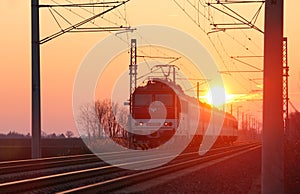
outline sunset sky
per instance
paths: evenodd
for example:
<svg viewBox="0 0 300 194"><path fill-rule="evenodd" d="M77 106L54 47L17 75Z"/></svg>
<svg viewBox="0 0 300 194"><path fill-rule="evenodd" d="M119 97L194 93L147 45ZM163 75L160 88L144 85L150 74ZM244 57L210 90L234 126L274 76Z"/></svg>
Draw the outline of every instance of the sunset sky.
<svg viewBox="0 0 300 194"><path fill-rule="evenodd" d="M31 34L30 23L30 1L18 0L0 0L0 11L1 32L0 41L1 45L0 60L0 89L1 93L0 108L0 133L6 133L10 131L16 131L22 133L27 133L31 131L31 62L30 40ZM99 20L98 25L108 25L112 21L120 25L129 25L133 27L139 25L152 24L170 26L181 30L191 35L204 45L211 54L218 65L220 71L250 70L249 67L237 61L230 63L235 60L228 57L228 56L263 55L263 36L260 32L253 30L234 30L223 32L216 32L208 35L195 24L180 8L173 0L132 0L122 7L104 17L108 20ZM72 130L77 134L72 111L72 95L74 80L81 63L89 51L100 41L111 34L107 32L99 33L76 33L66 34L41 46L41 84L42 106L42 130L48 133L64 133L68 130ZM241 106L240 111L253 116L261 121L262 101L261 102L262 73L232 73L231 75L222 74L227 92L235 97L237 102L233 102L233 108L236 113L236 107ZM289 87L290 100L300 111L300 67L298 63L300 60L298 52L300 48L300 28L297 24L300 14L300 2L295 0L285 0L285 23L284 36L288 36L288 59L290 68ZM41 38L45 37L59 29L49 10L40 9ZM120 79L122 72L107 68L107 74L114 74L114 77L104 76L98 82L114 85L116 81L111 81ZM199 75L193 75L190 71L192 66L186 65L188 61L184 58L176 63L187 77L194 78ZM129 63L129 55L125 52L111 61L113 67L122 62L122 68L126 68ZM262 69L262 58L254 58L242 61ZM73 22L80 21L69 10L58 10ZM205 30L209 32L209 23L191 11L190 13L194 18L205 26ZM248 17L254 12L255 8L234 7ZM228 21L222 15L211 10L216 22ZM161 53L144 47L144 52L154 55ZM263 29L263 15L260 15L256 24ZM177 56L176 52L162 49L162 52ZM40 3L59 2L67 4L66 0L46 1ZM85 13L81 10L73 10L81 15ZM180 4L188 10L188 4ZM227 54L219 48L226 48ZM140 63L145 63L144 59L139 59ZM96 96L101 96L101 92L97 92ZM219 56L227 56L222 60ZM177 0L177 2L186 2L183 0ZM87 2L82 0L73 2ZM224 45L220 45L219 39Z"/></svg>

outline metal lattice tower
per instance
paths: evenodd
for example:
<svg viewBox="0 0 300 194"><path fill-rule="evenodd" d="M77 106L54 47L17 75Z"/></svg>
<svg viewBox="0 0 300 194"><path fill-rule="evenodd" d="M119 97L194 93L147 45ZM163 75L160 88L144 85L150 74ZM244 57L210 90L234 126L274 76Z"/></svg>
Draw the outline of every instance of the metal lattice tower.
<svg viewBox="0 0 300 194"><path fill-rule="evenodd" d="M289 103L288 86L289 69L288 62L288 50L287 39L288 38L284 37L283 42L283 112L284 126L284 130L285 132L288 128L288 109Z"/></svg>
<svg viewBox="0 0 300 194"><path fill-rule="evenodd" d="M132 94L135 89L137 86L137 48L136 39L132 39L131 41L130 56L129 74L130 76L130 114L132 111L132 107L131 109L132 101L131 103L132 98Z"/></svg>

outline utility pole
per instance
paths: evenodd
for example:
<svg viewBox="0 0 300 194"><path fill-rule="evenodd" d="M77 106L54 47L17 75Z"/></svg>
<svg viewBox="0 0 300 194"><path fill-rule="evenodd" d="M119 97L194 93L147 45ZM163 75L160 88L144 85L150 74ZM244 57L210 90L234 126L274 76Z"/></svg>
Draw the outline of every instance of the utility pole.
<svg viewBox="0 0 300 194"><path fill-rule="evenodd" d="M265 0L265 18L264 51L264 81L263 114L263 133L262 156L262 193L265 194L284 193L283 154L284 154L283 145L284 141L283 120L283 63L283 18L283 0Z"/></svg>
<svg viewBox="0 0 300 194"><path fill-rule="evenodd" d="M250 115L246 114L246 129L248 132L249 128L249 116Z"/></svg>
<svg viewBox="0 0 300 194"><path fill-rule="evenodd" d="M136 88L137 86L137 46L136 39L131 39L130 57L129 73L130 77L130 89L129 93L130 97L130 115L132 112L132 94Z"/></svg>
<svg viewBox="0 0 300 194"><path fill-rule="evenodd" d="M31 0L31 55L32 83L31 87L32 93L32 121L31 126L32 128L31 155L32 158L41 158L41 106L40 83L40 45L45 43L58 37L66 33L71 32L96 32L103 31L103 28L99 27L93 28L80 28L80 27L105 14L109 12L130 1L131 0L118 1L92 3L88 4L84 3L82 4L56 5L40 5L38 0ZM106 10L92 16L91 17L73 25L70 22L70 26L64 29L62 29L58 32L51 35L41 40L40 41L39 22L39 8L60 7L75 7L77 8L89 6L101 6L102 3L107 4L114 4L114 6L109 6ZM121 27L105 28L106 31L113 30L118 30L125 28ZM55 19L57 23L59 21ZM130 28L126 28L127 30Z"/></svg>
<svg viewBox="0 0 300 194"><path fill-rule="evenodd" d="M130 113L128 117L128 126L129 130L128 137L128 147L131 148L132 148L132 108L133 103L132 100L132 95L137 86L137 43L136 39L131 39L130 55L130 59L129 70L130 80L129 103L129 111Z"/></svg>
<svg viewBox="0 0 300 194"><path fill-rule="evenodd" d="M176 84L176 73L175 66L172 66L173 74L173 83Z"/></svg>
<svg viewBox="0 0 300 194"><path fill-rule="evenodd" d="M239 105L237 108L237 116L238 128L239 130L239 121L240 123L239 118Z"/></svg>
<svg viewBox="0 0 300 194"><path fill-rule="evenodd" d="M242 112L242 130L244 130L244 112Z"/></svg>
<svg viewBox="0 0 300 194"><path fill-rule="evenodd" d="M32 140L31 144L32 148L32 158L40 158L41 156L41 120L40 85L40 46L39 39L40 41L39 32L39 0L32 0L31 3L31 10L32 36L31 43L32 49L31 47L32 65L32 87Z"/></svg>
<svg viewBox="0 0 300 194"><path fill-rule="evenodd" d="M237 117L238 125L238 129L240 129L240 110L239 109L243 106L238 106L237 109Z"/></svg>
<svg viewBox="0 0 300 194"><path fill-rule="evenodd" d="M289 104L288 86L289 69L288 62L288 46L287 37L284 37L283 42L283 111L284 127L284 131L285 133L288 129L289 123L289 118L288 113L289 115L289 108L288 110Z"/></svg>
<svg viewBox="0 0 300 194"><path fill-rule="evenodd" d="M197 83L197 99L199 102L200 90L200 86L198 81Z"/></svg>

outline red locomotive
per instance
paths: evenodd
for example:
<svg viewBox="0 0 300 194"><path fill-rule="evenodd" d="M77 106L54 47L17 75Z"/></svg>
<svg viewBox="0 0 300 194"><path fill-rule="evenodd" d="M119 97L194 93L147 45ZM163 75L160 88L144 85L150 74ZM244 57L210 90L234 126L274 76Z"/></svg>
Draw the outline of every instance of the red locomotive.
<svg viewBox="0 0 300 194"><path fill-rule="evenodd" d="M159 79L152 79L144 86L140 86L136 88L132 96L131 107L132 119L131 123L132 139L134 145L144 145L140 147L148 149L158 147L166 142L174 136L176 141L180 141L183 138L193 138L192 143L200 145L204 135L210 135L207 130L212 121L210 121L212 107L207 104L199 102L197 99L184 94L184 93L180 86L170 81ZM218 110L218 111L224 115L224 118L220 133L218 135L218 140L229 143L236 140L238 127L237 120L231 115Z"/></svg>

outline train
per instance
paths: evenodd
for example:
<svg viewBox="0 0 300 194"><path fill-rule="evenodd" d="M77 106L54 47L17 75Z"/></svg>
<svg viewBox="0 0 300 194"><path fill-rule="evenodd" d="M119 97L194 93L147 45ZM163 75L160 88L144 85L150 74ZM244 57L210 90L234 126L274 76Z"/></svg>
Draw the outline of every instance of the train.
<svg viewBox="0 0 300 194"><path fill-rule="evenodd" d="M147 81L147 83L136 88L131 97L131 135L132 142L135 148L148 149L153 149L167 142L172 138L179 142L182 139L192 139L190 144L194 146L199 146L204 136L216 136L216 133L212 133L208 131L209 127L213 127L214 123L211 120L212 111L215 111L216 115L224 115L221 119L222 122L220 131L217 134L217 142L228 143L232 143L237 140L238 134L238 121L233 115L218 109L193 97L186 95L181 86L168 79L154 78ZM217 118L216 120L221 120Z"/></svg>

